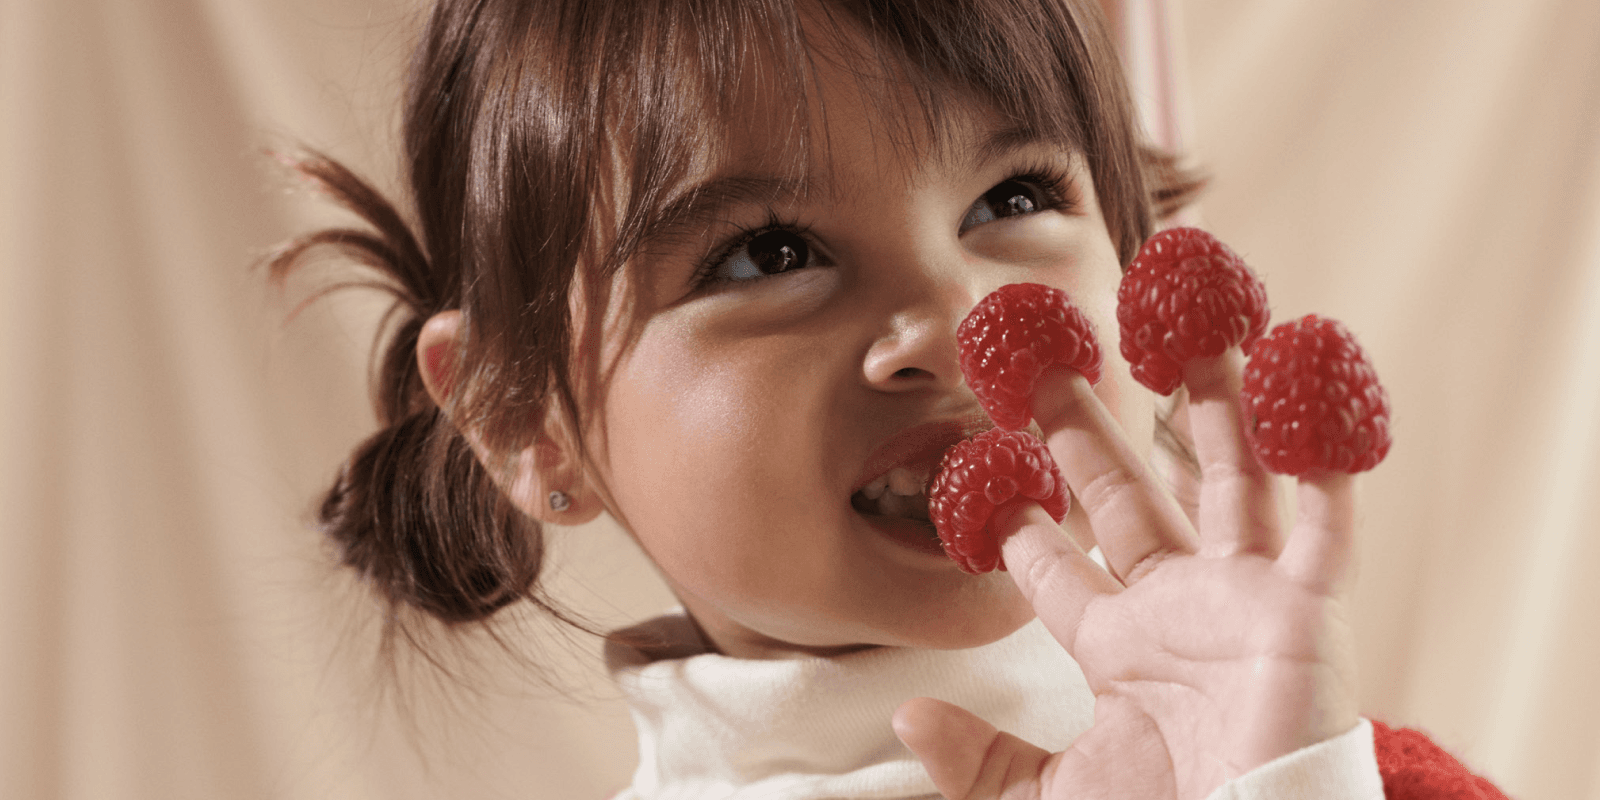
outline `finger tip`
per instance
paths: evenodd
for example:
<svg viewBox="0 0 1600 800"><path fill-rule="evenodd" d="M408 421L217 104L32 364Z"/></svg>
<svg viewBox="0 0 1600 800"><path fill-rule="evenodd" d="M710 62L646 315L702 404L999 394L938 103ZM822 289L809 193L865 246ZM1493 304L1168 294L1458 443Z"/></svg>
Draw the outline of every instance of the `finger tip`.
<svg viewBox="0 0 1600 800"><path fill-rule="evenodd" d="M891 718L891 727L898 738L910 745L912 740L917 738L919 732L925 729L936 714L940 701L926 697L915 697L905 701L896 709Z"/></svg>
<svg viewBox="0 0 1600 800"><path fill-rule="evenodd" d="M1093 386L1086 376L1075 369L1062 365L1054 365L1041 374L1035 385L1029 409L1035 421L1047 432L1059 427L1074 406L1093 394Z"/></svg>
<svg viewBox="0 0 1600 800"><path fill-rule="evenodd" d="M952 704L929 697L916 697L902 703L891 717L891 727L897 738L921 758L936 756L940 747L951 741L960 741L973 737L992 736L995 731L986 722Z"/></svg>
<svg viewBox="0 0 1600 800"><path fill-rule="evenodd" d="M1318 468L1302 473L1296 478L1300 487L1307 488L1326 494L1345 493L1352 491L1358 479L1358 474L1342 471Z"/></svg>
<svg viewBox="0 0 1600 800"><path fill-rule="evenodd" d="M1029 502L998 510L992 522L1000 538L1002 554L1006 555L1008 563L1030 560L1041 552L1055 549L1061 545L1056 540L1065 540L1076 548L1076 543L1063 534L1061 527L1049 513L1036 502Z"/></svg>
<svg viewBox="0 0 1600 800"><path fill-rule="evenodd" d="M1216 397L1236 397L1241 386L1245 358L1241 348L1236 345L1215 356L1203 356L1189 359L1182 364L1182 385L1187 388L1192 400Z"/></svg>

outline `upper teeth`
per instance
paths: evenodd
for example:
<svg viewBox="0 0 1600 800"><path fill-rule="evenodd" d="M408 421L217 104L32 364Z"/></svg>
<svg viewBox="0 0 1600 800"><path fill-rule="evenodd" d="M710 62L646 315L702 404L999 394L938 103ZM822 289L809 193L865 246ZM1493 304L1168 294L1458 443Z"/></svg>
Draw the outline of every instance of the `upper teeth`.
<svg viewBox="0 0 1600 800"><path fill-rule="evenodd" d="M872 481L860 490L866 498L876 500L883 496L886 491L896 495L911 496L923 494L927 479L927 475L919 475L903 467L897 467Z"/></svg>

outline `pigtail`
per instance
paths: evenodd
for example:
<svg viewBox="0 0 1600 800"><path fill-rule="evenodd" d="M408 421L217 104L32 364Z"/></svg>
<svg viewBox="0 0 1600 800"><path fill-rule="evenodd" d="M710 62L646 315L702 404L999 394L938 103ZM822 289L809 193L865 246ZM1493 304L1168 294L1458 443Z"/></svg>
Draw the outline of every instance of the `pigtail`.
<svg viewBox="0 0 1600 800"><path fill-rule="evenodd" d="M554 613L533 591L544 553L540 526L511 505L497 488L463 436L425 390L415 355L421 329L428 316L455 305L450 277L433 268L422 246L396 208L359 177L328 157L314 153L284 162L318 191L359 216L370 228L337 227L318 231L289 242L265 260L272 281L282 284L312 250L330 249L376 274L377 279L337 284L319 294L354 286L381 289L396 299L374 353L372 397L380 430L358 445L318 505L317 521L343 564L361 577L390 608L385 629L385 647L393 640L400 609L414 608L446 623L481 621L516 599L529 598Z"/></svg>
<svg viewBox="0 0 1600 800"><path fill-rule="evenodd" d="M448 424L437 409L407 416L360 444L323 500L318 511L323 530L339 548L341 562L365 578L391 606L412 606L448 624L481 620L513 601L522 598L537 578L543 552L537 524L506 503L460 435L439 435Z"/></svg>

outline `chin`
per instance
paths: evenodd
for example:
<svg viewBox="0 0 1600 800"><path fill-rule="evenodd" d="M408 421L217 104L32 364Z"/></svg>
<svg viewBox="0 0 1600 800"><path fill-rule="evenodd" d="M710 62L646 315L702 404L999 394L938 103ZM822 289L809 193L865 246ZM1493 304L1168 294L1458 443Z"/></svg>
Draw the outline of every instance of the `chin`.
<svg viewBox="0 0 1600 800"><path fill-rule="evenodd" d="M1005 588L1000 592L983 597L976 602L955 601L942 608L929 608L929 615L910 628L901 632L895 645L928 649L952 650L978 647L992 643L1012 634L1035 618L1034 611L1004 573L995 573L992 577L1005 582Z"/></svg>

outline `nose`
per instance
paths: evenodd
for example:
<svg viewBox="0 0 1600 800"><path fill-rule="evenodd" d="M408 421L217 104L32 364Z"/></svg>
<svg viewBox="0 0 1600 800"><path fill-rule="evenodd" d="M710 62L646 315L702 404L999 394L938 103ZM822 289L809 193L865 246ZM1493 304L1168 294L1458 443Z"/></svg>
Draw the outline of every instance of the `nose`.
<svg viewBox="0 0 1600 800"><path fill-rule="evenodd" d="M955 275L941 276L920 271L917 277L899 276L899 291L891 292L899 298L878 336L869 347L863 363L863 377L869 385L881 391L906 391L920 389L951 390L962 384L956 328L976 302L972 289Z"/></svg>

